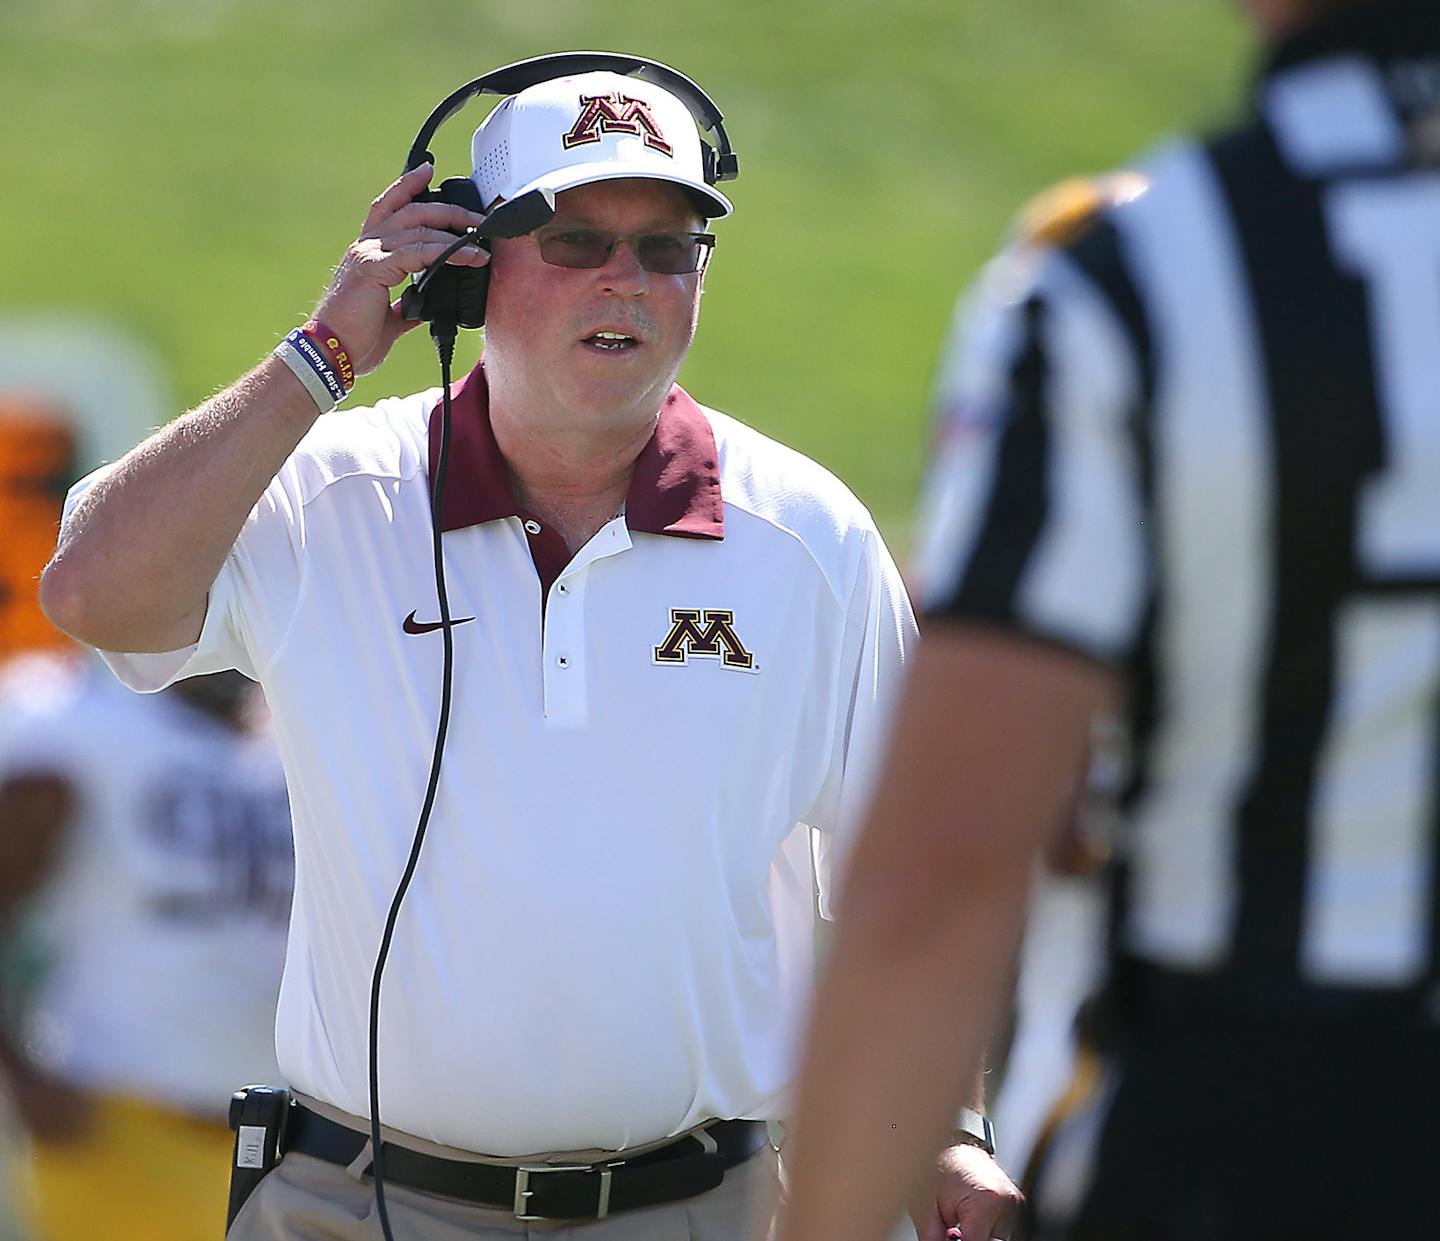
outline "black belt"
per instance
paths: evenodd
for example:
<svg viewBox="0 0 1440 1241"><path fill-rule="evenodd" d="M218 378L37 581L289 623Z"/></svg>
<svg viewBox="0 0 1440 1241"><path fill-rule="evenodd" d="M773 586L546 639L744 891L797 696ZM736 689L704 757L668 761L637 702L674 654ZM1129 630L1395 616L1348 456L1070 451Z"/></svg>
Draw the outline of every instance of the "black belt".
<svg viewBox="0 0 1440 1241"><path fill-rule="evenodd" d="M383 1149L385 1183L511 1211L517 1219L571 1220L604 1218L609 1214L691 1198L721 1185L726 1170L747 1160L769 1143L766 1125L761 1121L729 1120L712 1123L701 1136L687 1135L659 1148L628 1158L623 1155L593 1164L548 1164L502 1165L447 1159L386 1142ZM283 1151L302 1153L347 1167L359 1156L369 1137L328 1119L297 1103L292 1106L286 1125Z"/></svg>

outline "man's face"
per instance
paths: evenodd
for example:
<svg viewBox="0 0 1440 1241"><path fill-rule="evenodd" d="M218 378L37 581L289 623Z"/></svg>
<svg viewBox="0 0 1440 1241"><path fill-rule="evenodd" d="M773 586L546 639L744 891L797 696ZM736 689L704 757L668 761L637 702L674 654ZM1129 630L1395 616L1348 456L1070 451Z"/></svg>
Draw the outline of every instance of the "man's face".
<svg viewBox="0 0 1440 1241"><path fill-rule="evenodd" d="M486 326L486 364L493 390L527 393L557 413L565 411L592 422L614 419L619 425L657 413L690 346L697 325L702 279L701 273L670 275L644 271L629 241L619 241L602 268L576 269L555 266L542 260L537 239L534 235L495 241ZM628 234L701 231L703 224L683 190L669 183L641 178L593 183L562 192L556 198L556 216L546 231L571 226ZM627 339L606 344L598 333L615 333Z"/></svg>

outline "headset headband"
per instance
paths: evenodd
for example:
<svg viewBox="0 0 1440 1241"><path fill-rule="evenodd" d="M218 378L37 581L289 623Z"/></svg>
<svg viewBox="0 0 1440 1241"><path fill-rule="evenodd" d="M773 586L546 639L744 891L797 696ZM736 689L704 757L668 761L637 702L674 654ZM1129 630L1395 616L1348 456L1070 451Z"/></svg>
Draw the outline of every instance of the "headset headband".
<svg viewBox="0 0 1440 1241"><path fill-rule="evenodd" d="M436 162L427 145L440 126L472 99L482 94L511 95L548 80L600 70L641 78L673 94L685 105L701 130L711 138L713 145L704 146L704 175L709 184L738 177L738 159L723 128L723 115L709 95L689 77L668 66L643 57L607 52L566 52L539 56L502 66L457 89L436 106L419 131L407 156L404 171L408 172L426 162Z"/></svg>

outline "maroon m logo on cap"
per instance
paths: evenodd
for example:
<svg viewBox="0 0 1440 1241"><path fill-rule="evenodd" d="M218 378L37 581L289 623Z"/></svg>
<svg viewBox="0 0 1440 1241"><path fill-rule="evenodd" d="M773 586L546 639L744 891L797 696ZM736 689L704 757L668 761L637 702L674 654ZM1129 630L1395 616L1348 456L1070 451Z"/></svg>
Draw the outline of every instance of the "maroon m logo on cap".
<svg viewBox="0 0 1440 1241"><path fill-rule="evenodd" d="M673 155L673 148L665 139L651 112L647 102L617 92L604 95L584 95L580 97L581 112L575 124L562 138L563 146L568 149L581 145L600 141L603 133L619 132L640 135L645 145L658 150L667 155Z"/></svg>

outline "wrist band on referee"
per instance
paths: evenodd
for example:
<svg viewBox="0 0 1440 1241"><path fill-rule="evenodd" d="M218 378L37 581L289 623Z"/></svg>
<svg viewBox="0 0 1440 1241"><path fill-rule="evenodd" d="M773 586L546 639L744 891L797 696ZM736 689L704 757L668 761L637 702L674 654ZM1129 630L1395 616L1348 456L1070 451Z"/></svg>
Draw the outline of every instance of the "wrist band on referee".
<svg viewBox="0 0 1440 1241"><path fill-rule="evenodd" d="M310 393L321 413L330 412L347 394L344 385L320 348L300 327L291 331L273 351L301 381Z"/></svg>
<svg viewBox="0 0 1440 1241"><path fill-rule="evenodd" d="M995 1153L995 1130L989 1119L977 1110L967 1106L960 1108L952 1132L952 1140L979 1147L993 1157Z"/></svg>

